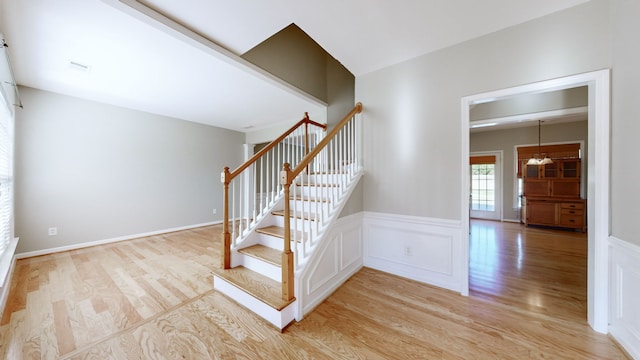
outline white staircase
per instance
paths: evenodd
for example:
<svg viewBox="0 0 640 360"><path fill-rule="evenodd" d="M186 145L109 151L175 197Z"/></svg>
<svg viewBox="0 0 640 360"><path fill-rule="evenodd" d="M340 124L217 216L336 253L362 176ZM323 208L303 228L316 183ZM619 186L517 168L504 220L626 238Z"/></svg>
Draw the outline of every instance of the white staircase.
<svg viewBox="0 0 640 360"><path fill-rule="evenodd" d="M294 320L303 318L300 302L302 296L297 285L306 265L316 256L316 250L326 237L328 231L335 222L362 175L357 148L358 142L355 114L361 111L360 104L325 138L320 141L316 148L307 148L307 153L292 170L287 166L279 173L280 182L276 184L275 191L266 196L265 205L261 204L264 196L239 193L231 197L240 209L229 212L242 215L230 216L230 238L222 243L228 243L228 261L223 260L222 268L214 270L214 288L256 313L281 330ZM260 188L273 175L252 174L251 180L244 179L244 184L251 189ZM223 175L223 183L231 177L228 168ZM256 204L257 209L242 207L251 203Z"/></svg>

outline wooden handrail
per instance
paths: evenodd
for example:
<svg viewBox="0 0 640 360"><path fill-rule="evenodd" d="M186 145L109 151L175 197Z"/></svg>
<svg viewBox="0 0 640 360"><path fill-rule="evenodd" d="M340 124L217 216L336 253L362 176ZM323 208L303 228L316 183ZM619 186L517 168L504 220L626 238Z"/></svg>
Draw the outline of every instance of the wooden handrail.
<svg viewBox="0 0 640 360"><path fill-rule="evenodd" d="M238 167L233 172L229 171L229 167L225 167L221 175L221 181L223 184L223 229L222 246L223 248L221 260L221 265L223 269L229 269L231 266L231 235L229 227L231 224L228 222L236 220L229 218L229 185L233 179L242 173L246 169L284 140L288 136L301 126L305 124L305 149L308 145L308 134L306 134L309 124L319 127L326 131L328 125L318 123L310 119L308 113L305 112L305 117L280 136ZM293 255L291 255L289 261L292 261Z"/></svg>
<svg viewBox="0 0 640 360"><path fill-rule="evenodd" d="M330 133L325 136L322 141L316 145L312 151L307 154L298 164L295 169L291 170L291 175L287 178L291 181L289 184L300 174L323 149L332 139L349 121L354 115L360 113L362 110L362 103L358 102L352 110L332 129Z"/></svg>
<svg viewBox="0 0 640 360"><path fill-rule="evenodd" d="M305 156L293 170L290 169L290 163L283 164L283 169L280 173L280 183L283 187L285 201L284 204L284 243L282 255L282 299L286 301L290 301L294 299L294 273L293 254L290 247L291 243L290 206L288 199L290 198L290 187L295 179L303 170L307 169L309 165L314 159L333 139L346 125L354 116L362 111L362 103L358 102L355 106L314 148L311 152L308 152Z"/></svg>
<svg viewBox="0 0 640 360"><path fill-rule="evenodd" d="M323 128L325 131L327 128L327 124L321 124L309 119L308 113L305 113L305 117L276 139L271 142L248 160L231 172L226 172L224 178L222 182L227 184L241 173L252 164L254 163L270 150L273 148L299 127L304 124L306 125L311 124Z"/></svg>

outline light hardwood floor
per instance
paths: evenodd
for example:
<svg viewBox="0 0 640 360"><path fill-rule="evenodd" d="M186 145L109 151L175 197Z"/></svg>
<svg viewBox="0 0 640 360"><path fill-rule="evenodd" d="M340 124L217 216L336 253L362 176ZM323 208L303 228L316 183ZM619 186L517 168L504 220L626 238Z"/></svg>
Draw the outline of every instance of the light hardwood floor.
<svg viewBox="0 0 640 360"><path fill-rule="evenodd" d="M359 272L302 321L292 325L282 333L224 296L212 290L210 270L219 263L219 225L17 261L9 304L0 323L0 357L11 359L354 359L627 359L624 354L607 336L593 332L585 322L584 236L579 234L538 230L516 231L517 225L474 221L472 226L471 297L463 297L458 294L366 268Z"/></svg>

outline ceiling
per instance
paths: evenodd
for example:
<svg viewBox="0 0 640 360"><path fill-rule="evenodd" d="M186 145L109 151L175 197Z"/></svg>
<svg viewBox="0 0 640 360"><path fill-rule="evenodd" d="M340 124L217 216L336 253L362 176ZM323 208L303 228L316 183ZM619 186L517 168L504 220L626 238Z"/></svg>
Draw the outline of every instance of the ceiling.
<svg viewBox="0 0 640 360"><path fill-rule="evenodd" d="M0 0L0 29L8 44L18 84L91 100L245 132L299 120L307 110L315 120L326 121L326 104L297 90L243 60L239 56L290 24L295 23L356 76L573 6L589 0L405 0L329 0L317 1L281 0L27 0Z"/></svg>

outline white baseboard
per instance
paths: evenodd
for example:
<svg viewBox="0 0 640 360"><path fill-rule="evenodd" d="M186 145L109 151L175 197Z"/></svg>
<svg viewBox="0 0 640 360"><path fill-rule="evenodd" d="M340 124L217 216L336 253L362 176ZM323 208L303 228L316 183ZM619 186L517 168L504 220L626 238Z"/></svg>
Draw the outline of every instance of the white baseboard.
<svg viewBox="0 0 640 360"><path fill-rule="evenodd" d="M47 249L40 250L22 253L16 255L16 259L21 259L67 251L79 249L123 241L144 237L157 235L196 228L213 225L222 224L222 220L213 222L189 225L181 227L172 228L137 234L129 235L113 238L94 241Z"/></svg>
<svg viewBox="0 0 640 360"><path fill-rule="evenodd" d="M462 225L460 221L370 212L365 212L363 224L364 266L440 287L455 291L460 291L463 284L462 273L462 265L459 260L464 258L462 252Z"/></svg>
<svg viewBox="0 0 640 360"><path fill-rule="evenodd" d="M502 219L503 222L517 223L521 223L522 222L518 219Z"/></svg>
<svg viewBox="0 0 640 360"><path fill-rule="evenodd" d="M609 332L627 352L633 359L640 359L640 307L638 303L640 296L640 246L622 240L610 235L609 239L610 255L610 301L610 319Z"/></svg>

